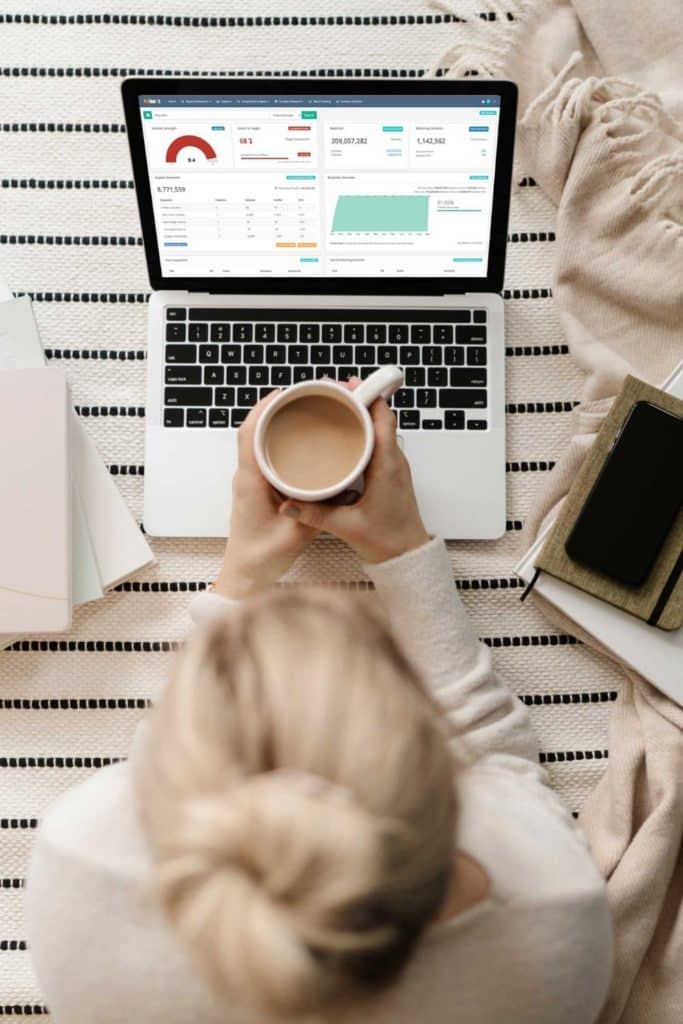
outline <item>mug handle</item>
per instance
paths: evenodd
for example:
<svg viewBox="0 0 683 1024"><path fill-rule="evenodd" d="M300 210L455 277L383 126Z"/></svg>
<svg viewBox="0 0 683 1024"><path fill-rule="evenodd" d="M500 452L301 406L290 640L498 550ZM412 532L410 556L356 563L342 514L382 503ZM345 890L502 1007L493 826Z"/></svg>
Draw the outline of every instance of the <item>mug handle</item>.
<svg viewBox="0 0 683 1024"><path fill-rule="evenodd" d="M387 400L403 385L404 377L402 370L395 366L383 366L368 377L352 392L354 399L367 408L378 398L382 397Z"/></svg>

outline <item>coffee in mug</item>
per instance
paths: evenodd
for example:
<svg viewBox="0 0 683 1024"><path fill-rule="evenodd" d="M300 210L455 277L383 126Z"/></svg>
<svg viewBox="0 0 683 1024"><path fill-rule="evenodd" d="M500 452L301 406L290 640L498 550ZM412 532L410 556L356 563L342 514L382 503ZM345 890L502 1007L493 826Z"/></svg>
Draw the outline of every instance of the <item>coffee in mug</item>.
<svg viewBox="0 0 683 1024"><path fill-rule="evenodd" d="M364 426L358 414L347 404L332 396L317 394L305 394L280 407L272 418L265 436L265 452L271 467L281 480L293 488L316 491L328 488L348 476L361 459L365 443Z"/></svg>
<svg viewBox="0 0 683 1024"><path fill-rule="evenodd" d="M374 450L374 425L367 408L380 396L388 399L403 383L403 373L398 367L384 366L368 377L353 391L332 380L324 379L299 383L281 392L264 409L257 423L254 438L254 453L261 472L276 491L290 498L312 502L329 500L348 490L362 491L362 476Z"/></svg>

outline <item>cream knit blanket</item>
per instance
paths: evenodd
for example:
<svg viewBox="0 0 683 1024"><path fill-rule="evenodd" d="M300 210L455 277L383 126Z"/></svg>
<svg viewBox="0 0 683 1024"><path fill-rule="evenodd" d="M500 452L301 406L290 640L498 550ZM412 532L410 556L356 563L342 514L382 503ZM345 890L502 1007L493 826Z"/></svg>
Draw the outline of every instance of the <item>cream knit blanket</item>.
<svg viewBox="0 0 683 1024"><path fill-rule="evenodd" d="M683 358L683 41L683 11L678 0L573 0L573 4L520 2L495 7L499 31L483 33L475 19L440 61L454 77L474 69L486 76L508 75L520 83L520 120L518 138L528 168L558 208L554 293L571 354L586 374L581 406L576 410L573 442L548 478L527 528L530 543L566 492L627 372L658 385ZM683 856L683 711L652 688L642 677L624 669L624 681L610 727L610 761L605 775L584 806L580 818L606 879L617 932L614 982L599 1024L668 1024L683 1019ZM575 627L537 597L538 606L558 625L576 634Z"/></svg>

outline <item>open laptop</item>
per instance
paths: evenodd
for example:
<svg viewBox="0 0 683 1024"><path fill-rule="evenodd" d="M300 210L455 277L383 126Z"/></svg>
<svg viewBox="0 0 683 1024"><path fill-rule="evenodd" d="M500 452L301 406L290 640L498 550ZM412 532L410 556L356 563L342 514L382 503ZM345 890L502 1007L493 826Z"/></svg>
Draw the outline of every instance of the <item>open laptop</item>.
<svg viewBox="0 0 683 1024"><path fill-rule="evenodd" d="M505 531L504 350L503 280L517 89L511 82L429 80L394 82L371 79L130 79L123 83L123 97L150 283L144 522L147 533L159 536L226 536L238 429L253 404L272 389L318 376L363 378L383 364L398 364L405 372L405 386L393 398L401 443L410 462L426 528L446 538L495 538Z"/></svg>

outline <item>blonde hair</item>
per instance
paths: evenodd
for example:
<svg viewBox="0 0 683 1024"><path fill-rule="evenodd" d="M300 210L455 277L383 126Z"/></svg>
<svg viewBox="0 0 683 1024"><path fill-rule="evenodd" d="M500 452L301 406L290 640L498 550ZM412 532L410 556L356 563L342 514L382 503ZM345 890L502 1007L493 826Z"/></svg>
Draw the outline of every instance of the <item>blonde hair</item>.
<svg viewBox="0 0 683 1024"><path fill-rule="evenodd" d="M154 857L160 896L173 924L214 990L276 1017L301 1016L377 991L398 976L426 925L435 917L446 896L453 864L455 809L452 760L437 713L413 669L367 599L313 590L274 592L245 605L239 612L193 637L180 655L174 678L151 715L148 735L137 760L136 781L143 826Z"/></svg>

